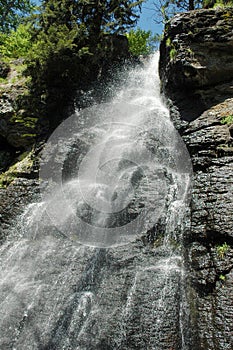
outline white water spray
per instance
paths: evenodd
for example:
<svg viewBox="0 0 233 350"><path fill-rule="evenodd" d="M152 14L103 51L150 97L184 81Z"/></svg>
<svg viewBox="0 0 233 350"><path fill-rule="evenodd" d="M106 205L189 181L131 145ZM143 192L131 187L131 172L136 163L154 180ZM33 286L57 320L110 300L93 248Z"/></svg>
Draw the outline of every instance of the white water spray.
<svg viewBox="0 0 233 350"><path fill-rule="evenodd" d="M92 106L78 113L63 122L55 131L48 141L43 154L44 161L41 167L40 175L42 182L42 193L44 201L47 205L46 209L54 225L66 236L83 244L99 247L108 247L126 244L145 233L155 225L166 208L171 186L175 191L173 200L186 200L188 190L191 169L189 156L185 146L169 118L168 111L164 106L159 95L159 83L155 73L158 56L156 55L145 66L137 69L130 73L126 84L118 93L111 103ZM66 159L70 157L72 165L72 177L64 179ZM80 149L72 154L74 146L78 141L86 154L80 153ZM44 182L50 184L44 188Z"/></svg>
<svg viewBox="0 0 233 350"><path fill-rule="evenodd" d="M46 146L40 172L43 201L28 206L18 222L7 242L0 247L0 349L23 350L39 349L84 350L125 350L134 349L161 350L170 349L187 350L185 301L182 233L189 189L191 168L188 152L174 128L159 95L159 80L156 74L157 54L152 60L129 72L126 84L119 90L111 103L93 106L74 115L63 123L50 138ZM150 242L143 244L144 239Z"/></svg>

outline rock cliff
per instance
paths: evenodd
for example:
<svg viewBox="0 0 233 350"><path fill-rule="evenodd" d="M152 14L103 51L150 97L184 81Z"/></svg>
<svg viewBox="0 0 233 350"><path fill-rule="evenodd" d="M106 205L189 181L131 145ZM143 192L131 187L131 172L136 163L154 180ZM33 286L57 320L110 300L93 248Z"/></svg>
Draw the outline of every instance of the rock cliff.
<svg viewBox="0 0 233 350"><path fill-rule="evenodd" d="M191 204L192 215L191 220L191 231L186 236L186 262L190 277L190 284L188 290L193 349L200 350L221 350L233 348L232 330L233 326L233 238L233 109L233 9L228 8L215 10L199 10L177 15L167 25L164 38L161 44L160 73L162 89L171 112L172 117L187 146L192 158L194 172L193 185L193 192Z"/></svg>
<svg viewBox="0 0 233 350"><path fill-rule="evenodd" d="M191 230L186 232L185 238L186 248L186 265L190 276L187 291L190 314L191 333L190 350L221 350L232 349L233 289L233 156L233 67L232 59L233 45L233 9L224 10L200 10L175 16L168 25L161 47L160 74L164 93L171 111L171 115L188 148L192 158L194 171L193 185ZM88 312L93 290L103 290L103 304L108 308L108 317L96 316L95 323L101 330L98 338L89 337L89 349L113 349L113 333L117 330L115 320L112 316L112 299L117 303L115 310L117 320L122 324L120 309L125 298L125 294L129 293L129 301L133 306L132 313L127 314L127 303L125 313L128 323L123 319L123 332L128 335L127 342L120 347L124 349L142 349L152 342L162 344L163 350L181 349L182 332L178 331L180 312L179 308L180 278L174 272L170 294L166 292L169 308L163 311L164 317L162 339L157 338L154 314L150 316L151 304L157 305L161 288L158 282L158 272L147 267L156 264L153 248L139 240L128 251L126 247L121 248L118 253L110 251L106 255L104 251L83 253L82 263L74 248L67 245L67 261L63 265L75 270L74 281L69 285L75 299L68 299L64 313L60 312L58 322L51 331L51 339L47 340L48 348L56 348L70 337L76 346L73 328L80 316L75 314L77 297L84 290L88 290L86 307ZM0 178L1 230L6 235L13 218L24 208L25 204L38 196L37 175L38 177L37 156L41 145L34 144L37 124L37 120L32 120L33 116L25 116L25 111L17 107L15 97L24 94L22 80L18 85L13 75L18 69L0 65L2 77L10 76L11 81L0 85L1 100L0 113L0 155L3 173ZM110 287L106 288L105 269L111 277L107 279ZM131 300L131 285L136 292L135 300ZM121 271L128 270L126 280L122 279ZM141 316L146 326L142 329L138 320ZM19 325L20 329L27 322L26 318ZM101 338L102 329L106 330L105 338ZM109 334L110 345L106 343L106 334ZM60 255L60 246L58 246L56 256ZM76 259L81 272L77 272ZM31 332L27 342L31 345ZM92 334L93 327L91 323L89 333ZM69 264L73 258L75 264ZM86 272L83 278L82 271ZM40 316L39 306L37 312Z"/></svg>
<svg viewBox="0 0 233 350"><path fill-rule="evenodd" d="M112 92L107 91L106 85L111 78L114 70L120 67L124 61L129 60L129 51L127 39L123 36L108 36L107 44L109 49L107 56L97 65L90 66L90 77L80 77L80 84L83 90L66 91L67 87L61 84L62 79L57 71L57 67L52 66L49 74L51 95L46 102L44 94L40 95L40 91L36 85L30 88L30 78L25 76L24 72L27 66L24 59L17 59L5 62L0 56L0 204L0 239L6 235L6 227L10 225L9 219L14 218L24 209L24 205L33 200L38 192L38 170L39 154L46 139L57 125L73 113L75 108L84 108L97 101L101 101Z"/></svg>

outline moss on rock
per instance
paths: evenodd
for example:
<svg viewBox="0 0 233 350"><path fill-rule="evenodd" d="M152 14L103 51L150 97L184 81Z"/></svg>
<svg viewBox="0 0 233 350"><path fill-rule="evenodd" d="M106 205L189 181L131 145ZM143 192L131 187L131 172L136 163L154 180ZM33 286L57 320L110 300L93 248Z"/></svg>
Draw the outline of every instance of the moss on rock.
<svg viewBox="0 0 233 350"><path fill-rule="evenodd" d="M24 177L29 177L31 172L33 171L33 167L35 159L34 151L33 150L29 151L31 152L27 151L22 154L16 159L16 163L11 166L8 170L0 175L0 188L5 188L17 178Z"/></svg>

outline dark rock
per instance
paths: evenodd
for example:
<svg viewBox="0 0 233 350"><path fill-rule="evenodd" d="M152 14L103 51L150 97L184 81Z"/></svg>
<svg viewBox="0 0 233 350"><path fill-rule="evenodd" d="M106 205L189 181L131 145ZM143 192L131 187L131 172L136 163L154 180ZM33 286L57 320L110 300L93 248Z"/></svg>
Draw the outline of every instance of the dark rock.
<svg viewBox="0 0 233 350"><path fill-rule="evenodd" d="M0 61L0 78L4 78L3 79L7 78L7 76L10 71L10 67L6 62Z"/></svg>
<svg viewBox="0 0 233 350"><path fill-rule="evenodd" d="M233 78L233 65L232 61L233 41L233 9L228 8L226 9L190 11L192 12L177 15L171 20L167 26L161 45L160 75L162 83L162 88L165 94L171 98L181 113L184 120L192 120L207 108L232 96ZM184 93L186 97L184 101L183 97Z"/></svg>
<svg viewBox="0 0 233 350"><path fill-rule="evenodd" d="M171 115L188 148L192 159L194 172L193 181L193 190L191 208L191 231L186 233L185 237L187 252L187 266L190 276L190 286L187 292L189 297L190 317L192 326L193 344L192 349L205 350L221 350L233 348L232 330L233 302L233 191L233 140L232 125L223 124L223 118L232 114L233 108L233 62L231 58L233 50L233 10L228 8L216 10L200 10L175 16L167 26L164 39L161 44L160 73L162 81L162 88L167 100Z"/></svg>
<svg viewBox="0 0 233 350"><path fill-rule="evenodd" d="M17 72L15 68L12 68L11 70L6 84L1 84L0 99L0 137L4 142L0 142L2 150L6 150L9 148L21 149L25 149L34 143L36 135L39 133L37 126L37 122L38 118L36 118L32 115L27 115L25 111L20 109L20 105L18 100L24 95L27 94L27 90L25 86L25 79ZM17 64L22 64L22 62L17 62ZM13 77L14 79L14 83L12 83Z"/></svg>
<svg viewBox="0 0 233 350"><path fill-rule="evenodd" d="M133 243L111 249L103 249L80 246L75 239L70 242L69 237L62 237L58 230L47 217L46 210L50 202L39 202L25 208L26 204L34 199L38 194L38 181L30 176L37 176L32 160L36 150L23 157L21 161L10 167L4 175L14 176L8 187L0 190L2 222L2 232L7 236L12 226L13 236L17 240L10 241L9 246L3 245L1 259L7 262L5 267L14 280L7 279L3 292L7 294L3 309L7 308L7 313L1 328L0 348L39 349L53 349L112 350L119 349L124 350L147 349L180 350L184 345L184 333L188 332L183 296L184 284L182 262L180 256L181 246L179 242L183 225L183 215L179 222L173 216L179 216L179 210L169 206L169 200L175 199L172 188L165 203L170 215L165 210L156 229L152 228L148 235L144 233L143 239L135 239ZM55 163L60 164L64 181L75 175L78 164L89 149L89 142L93 144L94 133L90 133L87 139L83 130L80 135L75 135L75 143L70 135L62 142L61 150L53 153ZM154 213L155 192L151 191L149 198ZM154 145L155 139L147 136L148 147ZM166 231L171 232L165 245L164 235ZM17 220L13 221L23 208L25 212ZM89 131L91 124L85 119ZM55 146L51 142L48 152ZM124 171L124 161L119 168ZM15 284L14 274L17 274L17 283ZM137 182L135 176L132 181Z"/></svg>
<svg viewBox="0 0 233 350"><path fill-rule="evenodd" d="M14 153L9 150L0 150L0 173L6 170L11 163L14 156Z"/></svg>
<svg viewBox="0 0 233 350"><path fill-rule="evenodd" d="M1 202L0 211L0 241L5 240L7 237L10 230L15 223L14 222L15 218L23 212L24 206L30 203L34 200L34 202L39 195L39 190L38 181L34 179L17 178L6 188L0 187L0 204Z"/></svg>

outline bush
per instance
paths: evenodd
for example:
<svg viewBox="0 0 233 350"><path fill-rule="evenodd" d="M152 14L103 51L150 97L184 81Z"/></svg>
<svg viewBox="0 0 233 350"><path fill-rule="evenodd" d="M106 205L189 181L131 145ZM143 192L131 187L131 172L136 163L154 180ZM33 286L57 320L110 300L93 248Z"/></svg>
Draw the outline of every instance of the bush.
<svg viewBox="0 0 233 350"><path fill-rule="evenodd" d="M153 36L151 31L146 31L139 28L135 29L137 30L131 30L126 34L129 44L129 49L132 55L137 56L142 55L146 55L150 54L155 50L157 45L160 40L160 36L157 34Z"/></svg>
<svg viewBox="0 0 233 350"><path fill-rule="evenodd" d="M221 119L221 124L232 124L233 122L233 115L230 115L223 117L222 121Z"/></svg>
<svg viewBox="0 0 233 350"><path fill-rule="evenodd" d="M23 58L21 57L26 57L31 47L31 41L30 26L28 23L27 25L21 24L16 30L12 30L9 34L1 33L0 36L0 54L4 57L12 59Z"/></svg>
<svg viewBox="0 0 233 350"><path fill-rule="evenodd" d="M223 259L230 247L226 242L224 244L220 245L219 244L216 248L218 257L221 259Z"/></svg>

